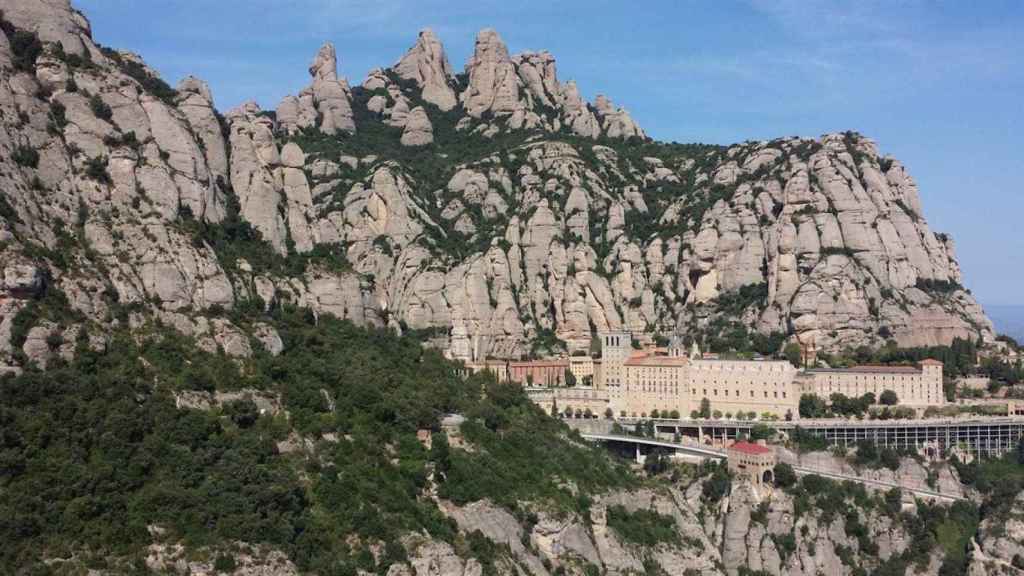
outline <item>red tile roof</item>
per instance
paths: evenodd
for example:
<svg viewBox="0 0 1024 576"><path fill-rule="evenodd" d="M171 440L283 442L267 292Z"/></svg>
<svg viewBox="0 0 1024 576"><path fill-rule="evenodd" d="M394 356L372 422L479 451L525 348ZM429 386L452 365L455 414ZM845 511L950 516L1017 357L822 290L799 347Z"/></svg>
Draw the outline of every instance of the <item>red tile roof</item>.
<svg viewBox="0 0 1024 576"><path fill-rule="evenodd" d="M938 366L942 366L943 364L942 362L934 359L928 358L929 359L925 359L920 362L921 365Z"/></svg>
<svg viewBox="0 0 1024 576"><path fill-rule="evenodd" d="M739 441L729 446L729 451L733 450L753 455L758 455L770 453L772 450L766 446L761 445L744 441Z"/></svg>

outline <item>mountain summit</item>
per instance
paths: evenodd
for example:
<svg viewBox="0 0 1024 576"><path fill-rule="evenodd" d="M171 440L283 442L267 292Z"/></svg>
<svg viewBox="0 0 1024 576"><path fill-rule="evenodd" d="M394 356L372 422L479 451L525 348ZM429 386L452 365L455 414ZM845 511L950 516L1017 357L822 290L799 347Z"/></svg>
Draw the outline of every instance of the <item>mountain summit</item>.
<svg viewBox="0 0 1024 576"><path fill-rule="evenodd" d="M991 339L993 326L963 284L950 237L932 232L924 218L917 186L899 161L880 154L874 142L853 132L720 146L652 142L628 112L603 95L586 103L573 81L560 81L553 56L545 51L511 54L496 30L482 30L463 73L456 73L434 33L425 29L393 67L373 70L358 87L338 77L336 48L327 42L311 58L310 85L266 112L251 102L221 115L205 82L189 77L172 90L139 56L96 45L86 19L65 0L1 0L5 32L0 39L0 112L2 116L0 187L3 287L0 359L11 370L72 354L82 334L97 348L115 328L159 319L212 348L245 356L266 333L231 314L291 304L365 324L415 331L458 358L503 357L587 347L594 332L620 328L653 336L682 332L713 347L741 349L768 338L774 348L787 339L823 350L896 341L902 345L948 344L954 337Z"/></svg>

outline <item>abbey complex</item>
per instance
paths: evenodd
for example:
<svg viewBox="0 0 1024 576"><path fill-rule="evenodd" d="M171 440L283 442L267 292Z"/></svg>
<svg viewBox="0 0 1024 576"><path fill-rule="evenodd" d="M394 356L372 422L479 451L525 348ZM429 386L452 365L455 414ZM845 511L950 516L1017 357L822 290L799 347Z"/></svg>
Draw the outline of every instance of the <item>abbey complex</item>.
<svg viewBox="0 0 1024 576"><path fill-rule="evenodd" d="M879 402L886 391L894 393L899 405L920 409L944 404L943 364L929 358L914 366L858 366L842 369L799 369L787 360L755 359L720 359L711 354L703 356L695 344L687 351L677 339L665 348L634 349L632 335L626 331L600 334L601 352L599 357L579 356L531 361L492 361L466 364L471 371L489 370L500 379L519 382L528 386L551 387L553 392L537 396L546 405L571 404L599 414L636 418L654 415L696 415L704 412L791 420L797 418L799 398L806 393L826 398L836 393L855 398L871 393Z"/></svg>

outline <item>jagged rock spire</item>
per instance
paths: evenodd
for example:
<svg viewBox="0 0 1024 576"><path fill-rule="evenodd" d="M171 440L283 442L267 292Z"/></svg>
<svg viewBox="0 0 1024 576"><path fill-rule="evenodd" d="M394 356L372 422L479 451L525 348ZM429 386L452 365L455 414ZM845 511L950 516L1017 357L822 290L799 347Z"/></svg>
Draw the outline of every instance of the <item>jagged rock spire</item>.
<svg viewBox="0 0 1024 576"><path fill-rule="evenodd" d="M505 126L510 129L541 127L555 132L565 127L578 135L595 139L602 135L614 138L646 137L644 132L624 109L617 107L604 96L599 96L592 108L583 100L574 82L570 81L563 85L558 80L554 56L546 51L535 52L529 51L510 56L506 46L496 31L488 28L478 32L474 53L465 66L469 77L468 87L458 96L467 113L474 118L484 118L486 114L503 119ZM491 123L485 134L499 130L497 123Z"/></svg>
<svg viewBox="0 0 1024 576"><path fill-rule="evenodd" d="M340 131L356 132L351 105L349 88L346 82L337 78L337 60L334 45L327 41L320 49L309 70L313 80L312 89L314 102L321 117L321 131L327 134L334 134Z"/></svg>
<svg viewBox="0 0 1024 576"><path fill-rule="evenodd" d="M422 90L422 98L445 111L452 109L458 102L452 86L453 73L442 44L430 28L421 31L416 42L394 66L394 71L400 78L415 81Z"/></svg>
<svg viewBox="0 0 1024 576"><path fill-rule="evenodd" d="M519 103L518 80L513 62L510 57L506 46L495 30L489 28L479 31L476 40L474 54L465 67L469 77L469 86L461 95L462 103L469 115L478 118L488 111L498 116L509 115L517 110Z"/></svg>
<svg viewBox="0 0 1024 576"><path fill-rule="evenodd" d="M601 133L601 128L597 119L582 98L575 82L571 80L563 86L562 105L565 123L576 135L592 138L598 138Z"/></svg>
<svg viewBox="0 0 1024 576"><path fill-rule="evenodd" d="M632 118L626 110L616 107L605 95L598 95L595 100L595 108L601 120L603 129L609 138L628 138L634 136L645 138L646 134Z"/></svg>
<svg viewBox="0 0 1024 576"><path fill-rule="evenodd" d="M339 132L355 133L356 129L352 113L350 89L346 81L337 77L337 59L335 49L332 43L326 42L319 50L309 68L309 72L313 80L311 85L302 91L298 96L286 96L277 108L279 125L290 133L311 126L320 118L320 130L326 134L335 134Z"/></svg>
<svg viewBox="0 0 1024 576"><path fill-rule="evenodd" d="M526 52L516 55L512 59L516 66L519 77L526 90L527 94L549 108L557 108L561 104L562 94L562 89L558 81L554 57L547 51L539 52Z"/></svg>
<svg viewBox="0 0 1024 576"><path fill-rule="evenodd" d="M184 115L195 134L203 144L204 153L211 173L215 176L228 177L227 145L215 112L212 95L206 81L188 75L180 81L177 87L177 107Z"/></svg>

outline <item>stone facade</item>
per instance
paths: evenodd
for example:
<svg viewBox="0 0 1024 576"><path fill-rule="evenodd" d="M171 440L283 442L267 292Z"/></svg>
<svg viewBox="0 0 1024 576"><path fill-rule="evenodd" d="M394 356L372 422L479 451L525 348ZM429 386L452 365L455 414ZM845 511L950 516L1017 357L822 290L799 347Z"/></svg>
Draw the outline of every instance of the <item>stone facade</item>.
<svg viewBox="0 0 1024 576"><path fill-rule="evenodd" d="M774 467L776 463L776 456L774 450L764 445L742 441L732 444L727 451L728 468L735 476L747 479L754 485L771 484L774 480Z"/></svg>
<svg viewBox="0 0 1024 576"><path fill-rule="evenodd" d="M859 397L869 392L880 398L882 391L891 390L896 393L900 405L915 407L939 406L944 403L941 362L926 358L918 367L900 366L862 366L845 369L818 369L799 371L788 362L780 360L728 360L703 358L696 349L687 356L677 342L667 349L639 351L631 349L632 336L626 332L602 334L601 370L593 382L594 387L608 390L609 404L616 416L645 417L657 410L660 415L676 411L684 417L699 409L704 398L709 401L711 411L727 415L752 412L760 416L794 419L798 417L799 398L803 394L815 394L826 399L833 393L841 393L849 397Z"/></svg>
<svg viewBox="0 0 1024 576"><path fill-rule="evenodd" d="M688 397L686 393L688 359L681 355L636 354L623 363L623 382L620 386L608 387L613 410L616 414L637 415L651 414L655 410L666 413L676 411L681 415L687 413Z"/></svg>
<svg viewBox="0 0 1024 576"><path fill-rule="evenodd" d="M628 360L632 352L631 343L631 334L627 332L608 332L601 335L602 348L601 352L602 372L601 383L594 383L599 387L608 387L619 386L623 384L625 375L624 363Z"/></svg>
<svg viewBox="0 0 1024 576"><path fill-rule="evenodd" d="M584 385L588 377L591 386L595 385L597 381L601 379L602 363L600 359L596 359L589 356L573 356L569 358L569 369L575 377L578 385Z"/></svg>
<svg viewBox="0 0 1024 576"><path fill-rule="evenodd" d="M827 399L832 393L841 393L848 397L859 397L868 393L873 393L877 399L883 391L890 390L896 393L900 405L915 407L938 406L944 404L945 399L943 389L943 364L937 360L925 359L917 367L903 366L857 366L846 369L818 369L808 370L801 383L802 393L814 394Z"/></svg>
<svg viewBox="0 0 1024 576"><path fill-rule="evenodd" d="M466 367L472 373L487 371L493 372L500 383L510 381L529 386L556 387L565 385L565 375L569 367L569 359L561 358L524 361L510 361L490 360L466 363Z"/></svg>
<svg viewBox="0 0 1024 576"><path fill-rule="evenodd" d="M699 409L703 397L710 401L712 411L719 411L725 414L743 412L753 412L759 415L767 413L780 418L795 418L798 412L799 395L795 380L798 371L788 361L756 360L698 360L691 361L688 381L691 403L686 413Z"/></svg>
<svg viewBox="0 0 1024 576"><path fill-rule="evenodd" d="M566 358L557 359L509 362L508 366L509 380L528 385L549 387L565 385L565 375L569 368L569 363Z"/></svg>
<svg viewBox="0 0 1024 576"><path fill-rule="evenodd" d="M766 414L781 418L795 418L799 397L795 379L797 372L787 361L704 360L695 354L689 359L680 346L674 345L666 350L629 351L620 343L632 341L628 334L608 334L602 336L602 358L604 379L595 381L595 387L608 387L610 404L616 416L646 416L656 410L660 413L677 412L684 417L699 409L704 397L709 400L712 410L728 414L754 412L759 415Z"/></svg>
<svg viewBox="0 0 1024 576"><path fill-rule="evenodd" d="M555 411L562 414L568 409L578 410L584 413L589 410L592 416L604 418L609 407L609 391L590 387L576 387L565 388L531 389L528 394L532 400L548 413Z"/></svg>

